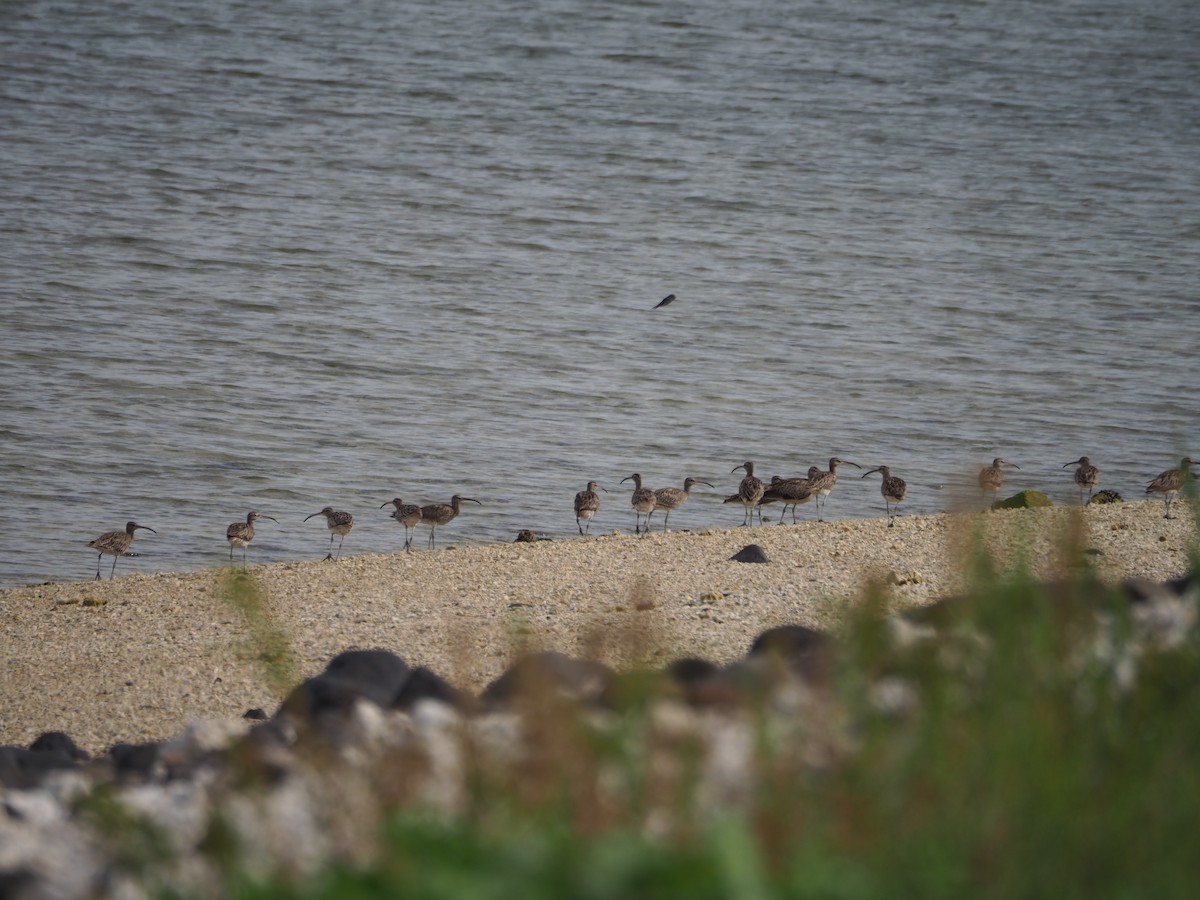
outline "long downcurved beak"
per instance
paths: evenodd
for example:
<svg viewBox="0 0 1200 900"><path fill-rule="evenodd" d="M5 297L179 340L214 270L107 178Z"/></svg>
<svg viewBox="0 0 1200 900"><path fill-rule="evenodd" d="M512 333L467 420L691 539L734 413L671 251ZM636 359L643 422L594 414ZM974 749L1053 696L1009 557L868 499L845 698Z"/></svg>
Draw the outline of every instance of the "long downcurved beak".
<svg viewBox="0 0 1200 900"><path fill-rule="evenodd" d="M881 470L878 468L873 468L863 473L859 478L864 478L868 475L873 474Z"/></svg>
<svg viewBox="0 0 1200 900"><path fill-rule="evenodd" d="M304 521L307 521L317 515L322 514L318 512L305 517ZM265 516L261 517L264 518L269 518L271 517Z"/></svg>
<svg viewBox="0 0 1200 900"><path fill-rule="evenodd" d="M134 530L141 529L148 530L152 532L157 534L156 530L148 526L141 525L137 525Z"/></svg>

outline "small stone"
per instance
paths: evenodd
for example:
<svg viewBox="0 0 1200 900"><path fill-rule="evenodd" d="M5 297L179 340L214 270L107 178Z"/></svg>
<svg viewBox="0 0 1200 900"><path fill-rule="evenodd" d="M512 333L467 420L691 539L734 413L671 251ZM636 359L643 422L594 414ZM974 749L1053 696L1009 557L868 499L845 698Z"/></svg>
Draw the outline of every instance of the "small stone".
<svg viewBox="0 0 1200 900"><path fill-rule="evenodd" d="M537 542L538 538L535 532L529 529L524 529L519 532L514 542L519 543L532 543Z"/></svg>
<svg viewBox="0 0 1200 900"><path fill-rule="evenodd" d="M760 545L754 544L750 544L745 547L732 556L729 560L746 563L768 563L769 559L765 551Z"/></svg>

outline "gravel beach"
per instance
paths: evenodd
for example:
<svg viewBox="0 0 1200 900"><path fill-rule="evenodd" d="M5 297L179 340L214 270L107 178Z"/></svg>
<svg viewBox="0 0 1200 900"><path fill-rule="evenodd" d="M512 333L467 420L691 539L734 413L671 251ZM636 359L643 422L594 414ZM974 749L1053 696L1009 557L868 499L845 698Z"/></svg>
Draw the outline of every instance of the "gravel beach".
<svg viewBox="0 0 1200 900"><path fill-rule="evenodd" d="M892 529L881 519L630 536L616 533L576 539L492 545L254 566L243 581L257 585L294 661L293 681L319 672L333 655L350 648L389 648L413 665L426 665L463 689L480 690L524 650L545 649L598 658L616 666L659 666L684 655L726 662L744 654L755 634L786 622L835 631L868 581L884 582L893 611L928 603L963 589L962 556L978 537L1002 564L1026 557L1044 578L1057 573L1064 537L1076 533L1102 578L1113 582L1134 575L1158 581L1185 573L1196 524L1184 506L1173 520L1164 520L1160 501L1088 507L900 517ZM272 712L288 686L271 685L245 615L228 598L234 570L224 569L33 586L0 591L0 743L26 745L45 730L67 731L87 752L101 753L114 743L166 739L195 719L239 717L253 706ZM770 559L766 564L737 563L728 559L749 543L759 543ZM81 572L95 559L81 548ZM129 559L118 568L129 574L138 564Z"/></svg>

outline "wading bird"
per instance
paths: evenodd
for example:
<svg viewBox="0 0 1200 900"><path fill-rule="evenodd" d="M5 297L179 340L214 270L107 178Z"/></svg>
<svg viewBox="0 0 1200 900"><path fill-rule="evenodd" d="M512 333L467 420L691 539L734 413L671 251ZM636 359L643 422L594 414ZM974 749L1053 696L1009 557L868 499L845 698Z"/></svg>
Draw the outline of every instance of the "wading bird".
<svg viewBox="0 0 1200 900"><path fill-rule="evenodd" d="M1180 467L1162 472L1148 484L1145 490L1146 495L1157 493L1163 494L1165 506L1164 518L1170 519L1174 518L1170 513L1171 504L1184 485L1186 480L1195 476L1189 470L1194 463L1190 458L1186 457L1181 460Z"/></svg>
<svg viewBox="0 0 1200 900"><path fill-rule="evenodd" d="M255 536L255 522L260 519L269 519L278 523L278 519L254 511L248 513L245 521L232 523L227 529L226 536L230 546L230 560L232 564L234 547L239 547L243 548L243 565L246 565L246 548Z"/></svg>
<svg viewBox="0 0 1200 900"><path fill-rule="evenodd" d="M330 534L330 540L329 551L324 559L331 560L340 559L340 551L344 542L344 537L352 530L354 523L353 516L348 512L335 510L330 506L326 506L320 511L305 517L304 522L318 515L325 517ZM333 535L338 535L342 538L338 546L337 557L333 553Z"/></svg>
<svg viewBox="0 0 1200 900"><path fill-rule="evenodd" d="M405 527L405 538L404 547L405 551L411 551L412 538L414 527L422 521L422 511L420 506L415 504L405 504L401 498L397 497L381 505L380 509L393 504L395 508L390 517Z"/></svg>
<svg viewBox="0 0 1200 900"><path fill-rule="evenodd" d="M1073 474L1073 479L1080 491L1080 504L1084 505L1083 491L1087 489L1089 501L1099 480L1099 469L1091 464L1088 456L1082 456L1076 461L1064 464L1063 469L1072 466L1078 466Z"/></svg>
<svg viewBox="0 0 1200 900"><path fill-rule="evenodd" d="M891 475L889 467L885 466L879 466L864 473L861 477L864 478L868 475L878 472L882 474L881 493L885 500L885 506L889 520L888 527L894 527L894 513L892 509L893 504L898 508L900 503L906 498L907 486L903 479Z"/></svg>
<svg viewBox="0 0 1200 900"><path fill-rule="evenodd" d="M112 568L110 572L110 580L113 578L118 557L126 554L133 542L135 531L139 529L149 530L153 533L158 533L148 526L143 526L133 521L128 521L124 530L115 530L107 532L89 542L87 546L98 551L96 580L100 580L100 561L103 555L108 554L114 557Z"/></svg>

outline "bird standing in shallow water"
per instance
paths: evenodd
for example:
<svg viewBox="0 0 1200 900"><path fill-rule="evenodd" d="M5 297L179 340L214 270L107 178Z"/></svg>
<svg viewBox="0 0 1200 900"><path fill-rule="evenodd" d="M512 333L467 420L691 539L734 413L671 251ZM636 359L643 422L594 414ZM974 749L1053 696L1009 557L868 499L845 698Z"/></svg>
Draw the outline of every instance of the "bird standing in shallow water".
<svg viewBox="0 0 1200 900"><path fill-rule="evenodd" d="M449 504L429 504L421 507L421 521L430 526L429 548L435 549L435 538L436 528L448 523L458 516L462 502L470 502L482 505L480 501L454 494Z"/></svg>
<svg viewBox="0 0 1200 900"><path fill-rule="evenodd" d="M1146 496L1156 492L1164 495L1165 510L1164 518L1171 519L1170 509L1172 501L1183 487L1186 479L1193 476L1189 469L1195 464L1190 458L1186 457L1181 460L1180 467L1162 472L1148 484L1145 490Z"/></svg>
<svg viewBox="0 0 1200 900"><path fill-rule="evenodd" d="M233 559L233 548L238 547L243 548L243 565L246 565L246 548L255 536L255 522L260 519L269 519L278 523L273 517L261 514L255 510L248 513L245 521L232 523L227 529L226 536L230 546L230 563Z"/></svg>
<svg viewBox="0 0 1200 900"><path fill-rule="evenodd" d="M621 483L633 480L634 488L630 502L635 511L635 533L642 533L641 516L646 515L645 533L649 531L649 518L657 504L657 496L653 490L643 487L641 474L636 473L623 479Z"/></svg>
<svg viewBox="0 0 1200 900"><path fill-rule="evenodd" d="M895 476L891 476L889 466L879 466L864 473L860 478L864 478L873 473L878 472L882 474L881 493L885 500L885 506L889 520L889 527L894 527L894 514L891 507L894 503L898 509L899 504L906 498L907 486L904 480Z"/></svg>
<svg viewBox="0 0 1200 900"><path fill-rule="evenodd" d="M134 540L134 534L137 529L149 530L158 533L153 529L147 526L143 526L133 521L128 521L124 530L115 530L107 532L89 542L87 546L98 551L96 580L100 580L100 560L104 554L112 555L114 559L110 575L110 581L114 576L117 559L128 551Z"/></svg>
<svg viewBox="0 0 1200 900"><path fill-rule="evenodd" d="M344 537L352 530L354 522L352 515L348 512L335 510L330 506L326 506L320 511L305 517L304 522L318 515L326 517L327 526L330 532L330 542L329 551L325 559L332 560L340 559L340 551L344 542ZM333 553L333 538L335 534L341 536L336 559Z"/></svg>
<svg viewBox="0 0 1200 900"><path fill-rule="evenodd" d="M737 497L744 507L745 513L743 526L752 525L755 511L757 509L760 525L762 520L761 503L765 490L765 484L754 475L754 462L747 461L742 464L733 468L730 473L742 470L746 473L739 485Z"/></svg>
<svg viewBox="0 0 1200 900"><path fill-rule="evenodd" d="M686 477L682 488L667 487L654 490L656 501L655 509L665 509L665 514L663 531L666 532L671 511L680 507L689 498L691 489L694 484L704 484L712 488L713 486L710 482L690 477ZM649 518L647 522L647 530L649 523Z"/></svg>
<svg viewBox="0 0 1200 900"><path fill-rule="evenodd" d="M401 498L397 497L381 505L380 509L393 504L395 508L391 517L405 527L405 539L404 546L405 550L411 552L412 534L415 527L422 519L421 506L414 504L405 504Z"/></svg>
<svg viewBox="0 0 1200 900"><path fill-rule="evenodd" d="M979 472L978 481L982 496L986 498L989 494L994 497L1004 483L1005 478L1004 467L1011 467L1019 470L1020 467L1001 458L995 458L990 466L983 467Z"/></svg>
<svg viewBox="0 0 1200 900"><path fill-rule="evenodd" d="M1082 456L1076 461L1064 464L1063 469L1072 466L1078 466L1073 475L1073 479L1080 491L1080 504L1084 506L1083 493L1085 488L1088 492L1089 501L1099 480L1099 469L1090 463L1089 457Z"/></svg>
<svg viewBox="0 0 1200 900"><path fill-rule="evenodd" d="M827 503L827 498L837 484L837 467L844 464L862 468L858 464L835 457L829 460L829 470L823 471L818 469L816 475L810 475L809 481L813 491L817 497L817 518L818 522L824 521L821 514L824 507L823 498Z"/></svg>
<svg viewBox="0 0 1200 900"><path fill-rule="evenodd" d="M589 481L585 489L576 494L574 500L574 510L578 528L581 535L590 533L590 522L600 507L600 499L597 491L604 490L596 481ZM584 522L588 523L585 528Z"/></svg>

